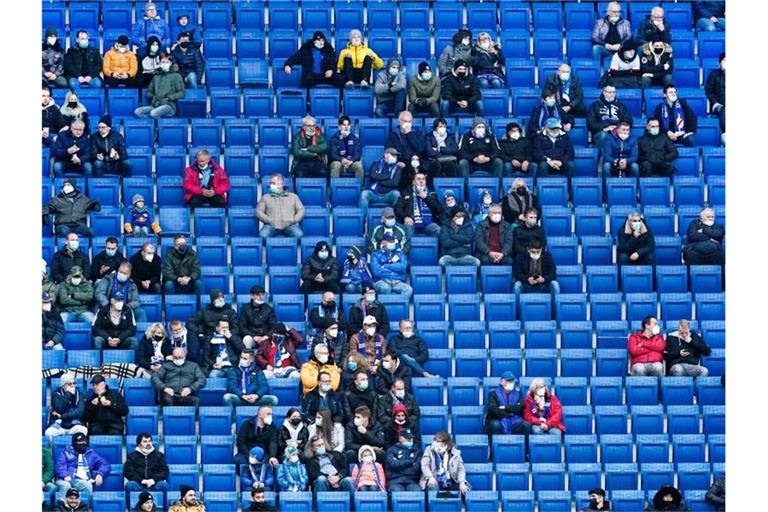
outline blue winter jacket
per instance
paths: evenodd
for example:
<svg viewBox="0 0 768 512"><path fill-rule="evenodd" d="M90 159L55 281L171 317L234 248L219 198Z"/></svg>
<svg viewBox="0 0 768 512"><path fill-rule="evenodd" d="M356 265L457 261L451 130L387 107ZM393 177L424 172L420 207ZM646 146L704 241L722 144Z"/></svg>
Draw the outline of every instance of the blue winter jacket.
<svg viewBox="0 0 768 512"><path fill-rule="evenodd" d="M630 134L629 138L623 141L614 133L604 139L602 151L603 151L603 162L614 162L617 160L625 159L630 163L636 162L638 157L638 149L637 138Z"/></svg>
<svg viewBox="0 0 768 512"><path fill-rule="evenodd" d="M55 417L51 414L49 414L48 426L52 425L57 419L61 419L61 426L67 430L76 424L81 424L85 411L85 399L78 390L74 396L75 397L74 406L71 400L73 395L61 388L53 392L51 399L52 407L51 413L54 411L60 414L60 418Z"/></svg>
<svg viewBox="0 0 768 512"><path fill-rule="evenodd" d="M385 466L387 479L389 484L399 484L418 483L421 475L421 450L414 446L410 448L405 448L402 444L398 443L387 450L386 455L386 462Z"/></svg>
<svg viewBox="0 0 768 512"><path fill-rule="evenodd" d="M353 264L348 258L345 258L340 283L344 285L351 284L360 285L368 283L367 284L373 285L373 278L367 264L364 259L358 259L357 264Z"/></svg>
<svg viewBox="0 0 768 512"><path fill-rule="evenodd" d="M266 461L262 464L257 465L258 469L254 468L255 478L252 475L249 464L242 465L240 469L241 479L241 490L246 491L250 491L254 482L261 481L264 485L265 491L272 491L274 486L274 468ZM262 472L260 467L264 466L263 477L263 481L261 477Z"/></svg>
<svg viewBox="0 0 768 512"><path fill-rule="evenodd" d="M78 461L78 454L74 451L73 447L70 445L65 447L56 459L55 468L55 475L57 480L69 477L73 478L77 471ZM89 468L91 479L100 474L104 479L110 474L111 468L110 463L90 447L85 450L84 456Z"/></svg>
<svg viewBox="0 0 768 512"><path fill-rule="evenodd" d="M243 372L239 366L231 369L227 374L227 392L242 397L243 395L256 394L260 397L270 394L270 388L266 377L259 367L255 363L247 370L250 374L250 380L246 393L243 393L242 384L241 385Z"/></svg>
<svg viewBox="0 0 768 512"><path fill-rule="evenodd" d="M291 480L289 472L289 464L284 459L284 462L278 466L277 477L280 491L287 491L292 489ZM308 484L308 476L304 464L300 463L296 464L298 471L298 479L294 478L293 480L293 484L298 486L298 491L306 491Z"/></svg>
<svg viewBox="0 0 768 512"><path fill-rule="evenodd" d="M158 16L154 19L148 19L144 17L136 21L132 29L131 36L131 44L141 47L145 46L147 41L150 36L156 36L160 41L162 50L171 46L171 31L165 20Z"/></svg>
<svg viewBox="0 0 768 512"><path fill-rule="evenodd" d="M405 282L406 278L406 273L407 263L405 255L401 250L397 249L393 251L383 250L376 250L371 256L371 263L373 275L375 280L395 280ZM395 259L398 261L391 261Z"/></svg>
<svg viewBox="0 0 768 512"><path fill-rule="evenodd" d="M84 131L82 136L78 138L73 137L70 129L59 133L53 147L53 155L56 161L69 162L72 156L66 151L75 143L80 149L75 153L83 163L91 161L91 145L89 135Z"/></svg>

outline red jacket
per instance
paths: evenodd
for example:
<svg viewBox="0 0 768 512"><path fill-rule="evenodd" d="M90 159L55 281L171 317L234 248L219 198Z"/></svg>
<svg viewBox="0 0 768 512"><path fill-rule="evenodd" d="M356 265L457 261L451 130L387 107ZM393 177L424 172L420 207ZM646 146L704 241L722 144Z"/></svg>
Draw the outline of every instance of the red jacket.
<svg viewBox="0 0 768 512"><path fill-rule="evenodd" d="M290 365L297 369L301 369L301 364L297 356L296 347L303 345L303 340L300 334L293 329L289 329L284 341L284 346L289 356ZM272 338L270 337L260 343L258 349L256 356L256 363L263 371L271 362L268 357L272 348Z"/></svg>
<svg viewBox="0 0 768 512"><path fill-rule="evenodd" d="M185 173L183 182L184 192L184 201L187 202L194 196L201 196L203 192L200 182L198 167L194 163L185 169ZM209 164L213 170L212 183L215 194L222 197L226 204L227 196L230 186L229 179L224 169L212 159Z"/></svg>
<svg viewBox="0 0 768 512"><path fill-rule="evenodd" d="M630 355L630 361L631 365L642 363L659 363L663 362L663 352L666 347L666 341L660 334L647 338L644 336L642 330L629 336L627 347Z"/></svg>
<svg viewBox="0 0 768 512"><path fill-rule="evenodd" d="M562 422L562 407L560 401L554 394L547 392L545 396L546 401L549 402L549 413L546 418L546 423L549 428L557 428L562 430L565 434L566 430L565 426ZM523 419L527 422L536 426L540 425L541 411L539 411L534 399L529 393L525 400L525 407L523 415Z"/></svg>

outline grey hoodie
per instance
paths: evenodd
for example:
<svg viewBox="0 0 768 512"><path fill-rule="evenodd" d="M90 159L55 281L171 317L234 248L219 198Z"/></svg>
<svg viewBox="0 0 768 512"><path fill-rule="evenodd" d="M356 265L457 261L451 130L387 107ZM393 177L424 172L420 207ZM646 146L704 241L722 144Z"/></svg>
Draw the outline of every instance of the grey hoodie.
<svg viewBox="0 0 768 512"><path fill-rule="evenodd" d="M390 58L384 68L378 72L374 87L375 95L378 101L389 101L393 99L395 93L406 90L406 73L398 58ZM392 76L389 72L389 67L394 63L400 64L400 69L396 76Z"/></svg>

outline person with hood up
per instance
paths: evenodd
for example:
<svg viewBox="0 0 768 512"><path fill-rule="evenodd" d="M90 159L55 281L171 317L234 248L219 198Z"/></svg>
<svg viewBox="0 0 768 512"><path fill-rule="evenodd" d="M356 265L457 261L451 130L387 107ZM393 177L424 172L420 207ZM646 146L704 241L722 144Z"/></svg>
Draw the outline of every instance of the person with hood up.
<svg viewBox="0 0 768 512"><path fill-rule="evenodd" d="M401 112L405 109L406 99L406 74L398 57L392 57L387 62L385 68L378 72L374 86L374 94L377 106L374 113L375 117L386 117L392 114Z"/></svg>
<svg viewBox="0 0 768 512"><path fill-rule="evenodd" d="M135 54L130 51L128 35L120 35L112 48L105 54L102 66L105 85L112 87L136 87L135 81L138 70L138 62Z"/></svg>
<svg viewBox="0 0 768 512"><path fill-rule="evenodd" d="M144 6L144 16L136 21L132 28L131 35L131 42L134 46L134 49L141 49L150 44L150 39L153 37L162 45L163 49L169 49L171 45L171 33L170 29L162 16L158 14L156 5L150 1Z"/></svg>
<svg viewBox="0 0 768 512"><path fill-rule="evenodd" d="M73 435L79 433L87 435L88 431L84 422L85 407L86 402L75 382L74 373L64 373L59 379L59 387L51 393L51 410L48 421L48 426L45 432L45 437L53 437L61 435Z"/></svg>
<svg viewBox="0 0 768 512"><path fill-rule="evenodd" d="M148 326L138 344L136 351L136 364L147 371L151 374L157 372L166 360L173 360L171 355L173 347L166 333L165 327L159 322L155 322Z"/></svg>
<svg viewBox="0 0 768 512"><path fill-rule="evenodd" d="M440 491L460 491L463 496L471 489L467 480L465 466L459 449L455 445L449 433L445 432L439 432L434 435L433 443L425 449L421 459L421 478L419 484L422 490L436 489Z"/></svg>
<svg viewBox="0 0 768 512"><path fill-rule="evenodd" d="M271 331L277 321L274 309L270 304L266 303L266 291L262 285L253 285L250 290L250 301L246 304L239 304L239 327L245 348L252 349L271 336Z"/></svg>
<svg viewBox="0 0 768 512"><path fill-rule="evenodd" d="M502 178L503 164L499 146L495 136L482 117L476 117L473 122L473 126L471 130L462 136L459 142L459 158L458 171L467 179L474 174L490 174L497 178Z"/></svg>
<svg viewBox="0 0 768 512"><path fill-rule="evenodd" d="M409 102L408 109L413 115L420 113L428 113L433 117L439 117L440 113L440 78L434 74L429 63L425 61L418 63L417 75L408 80L407 89L408 98Z"/></svg>
<svg viewBox="0 0 768 512"><path fill-rule="evenodd" d="M151 433L143 432L136 436L135 449L127 455L123 470L123 476L127 481L125 487L128 492L147 491L154 491L165 492L168 488L169 467L166 463L164 454L154 448Z"/></svg>
<svg viewBox="0 0 768 512"><path fill-rule="evenodd" d="M45 34L45 40L42 44L42 87L51 86L62 88L68 87L68 82L64 75L64 50L61 45L58 35L58 30L54 27L47 27Z"/></svg>
<svg viewBox="0 0 768 512"><path fill-rule="evenodd" d="M249 464L249 458L252 448L259 447L263 450L258 462L264 462L266 457L270 465L274 466L278 464L277 455L277 430L273 424L273 414L272 407L268 405L260 406L255 416L244 421L239 428L236 441L237 453L234 458L235 464Z"/></svg>
<svg viewBox="0 0 768 512"><path fill-rule="evenodd" d="M646 130L638 140L638 163L640 167L640 177L658 176L669 177L673 175L677 171L673 165L674 161L678 156L678 152L673 141L669 138L665 132L661 132L660 127L660 122L656 117L652 117L647 120Z"/></svg>
<svg viewBox="0 0 768 512"><path fill-rule="evenodd" d="M385 436L380 424L376 422L370 409L366 406L360 406L354 410L354 415L348 422L345 428L345 455L348 460L354 460L362 446L368 446L373 449L378 456L384 456L384 450Z"/></svg>
<svg viewBox="0 0 768 512"><path fill-rule="evenodd" d="M106 173L124 177L131 177L132 163L128 157L126 145L123 135L112 129L112 116L105 115L100 118L97 127L97 133L90 135L90 157L92 161L93 177L101 177Z"/></svg>
<svg viewBox="0 0 768 512"><path fill-rule="evenodd" d="M340 281L340 287L343 287L343 293L361 293L366 286L373 289L373 277L361 249L357 245L352 245L347 251L346 257L344 261Z"/></svg>
<svg viewBox="0 0 768 512"><path fill-rule="evenodd" d="M179 493L180 499L173 503L167 512L206 512L205 505L197 499L197 495L195 489L182 483L179 487Z"/></svg>
<svg viewBox="0 0 768 512"><path fill-rule="evenodd" d="M481 189L477 191L478 200L475 204L471 215L471 219L473 227L476 230L479 224L488 217L493 201L493 195L489 189Z"/></svg>
<svg viewBox="0 0 768 512"><path fill-rule="evenodd" d="M59 133L53 146L52 153L54 162L53 170L55 177L60 177L65 173L75 173L87 177L92 176L91 151L91 142L90 137L85 128L85 124L81 119L76 119L69 124L69 129Z"/></svg>
<svg viewBox="0 0 768 512"><path fill-rule="evenodd" d="M331 491L353 493L355 488L353 482L349 475L349 467L344 454L334 451L330 451L324 438L317 436L312 436L305 454L307 473L315 493Z"/></svg>
<svg viewBox="0 0 768 512"><path fill-rule="evenodd" d="M131 201L131 206L129 210L130 216L130 222L125 222L123 228L125 232L137 236L149 236L150 230L154 234L159 235L162 231L158 220L155 220L153 213L146 205L144 198L141 194L134 194ZM147 263L153 263L150 259ZM157 281L159 281L159 274L158 277ZM158 256L158 263L160 261Z"/></svg>
<svg viewBox="0 0 768 512"><path fill-rule="evenodd" d="M617 254L618 265L655 265L655 241L654 236L640 212L631 212L624 224L619 230L617 236L618 241Z"/></svg>
<svg viewBox="0 0 768 512"><path fill-rule="evenodd" d="M256 363L263 371L267 379L274 378L300 378L299 370L301 366L295 349L304 343L302 336L294 328L287 329L284 323L276 322L272 327L271 334L258 343L258 350L256 354Z"/></svg>
<svg viewBox="0 0 768 512"><path fill-rule="evenodd" d="M362 145L358 137L352 133L352 121L347 115L341 115L338 121L338 130L330 139L328 143L328 161L331 178L336 178L340 177L342 173L353 173L361 182L364 181L364 171L362 165Z"/></svg>
<svg viewBox="0 0 768 512"><path fill-rule="evenodd" d="M161 48L160 40L155 36L150 36L146 47L141 48L138 53L138 65L141 72L137 74L137 85L141 88L146 88L151 82L152 78L160 72L160 56L165 52Z"/></svg>
<svg viewBox="0 0 768 512"><path fill-rule="evenodd" d="M504 74L505 58L501 46L497 42L493 41L488 32L482 32L478 35L476 43L471 50L469 62L477 78L481 88L490 88L497 89L505 87L506 81Z"/></svg>
<svg viewBox="0 0 768 512"><path fill-rule="evenodd" d="M454 114L461 113L468 113L482 118L484 111L482 101L482 95L479 83L476 77L469 72L469 66L466 60L459 59L454 62L452 71L443 80L441 87L441 111L442 117L448 117Z"/></svg>
<svg viewBox="0 0 768 512"><path fill-rule="evenodd" d="M632 117L624 103L617 100L616 95L616 87L610 84L603 87L600 97L590 105L587 117L587 127L591 134L593 146L597 148L602 148L604 139L614 130L617 128L620 120L632 124Z"/></svg>
<svg viewBox="0 0 768 512"><path fill-rule="evenodd" d="M527 186L525 180L518 178L512 184L509 189L506 197L501 200L502 213L505 221L511 225L514 230L526 223L526 217L525 212L532 208L538 219L541 209L537 194ZM537 226L537 221L532 224Z"/></svg>
<svg viewBox="0 0 768 512"><path fill-rule="evenodd" d="M64 127L64 120L59 108L51 98L51 90L47 85L43 85L42 90L42 98L41 102L42 108L42 121L41 142L43 147L53 148L56 134Z"/></svg>
<svg viewBox="0 0 768 512"><path fill-rule="evenodd" d="M513 265L514 230L502 217L502 207L498 204L490 204L487 217L478 223L475 234L475 255L483 265Z"/></svg>
<svg viewBox="0 0 768 512"><path fill-rule="evenodd" d="M304 205L295 193L285 190L284 177L280 174L272 174L269 181L269 193L263 193L256 209L256 217L264 224L258 235L265 241L269 238L279 235L296 238L300 238L304 235L299 225L305 214Z"/></svg>
<svg viewBox="0 0 768 512"><path fill-rule="evenodd" d="M523 419L531 425L531 433L536 435L541 434L560 435L566 433L566 428L562 421L562 407L559 400L547 387L543 379L539 378L535 378L531 383L527 394L525 398L525 407L523 413Z"/></svg>
<svg viewBox="0 0 768 512"><path fill-rule="evenodd" d="M724 265L724 251L722 244L725 234L723 224L715 224L715 211L708 207L701 210L699 218L691 221L687 229L687 240L683 248L683 258L686 265Z"/></svg>
<svg viewBox="0 0 768 512"><path fill-rule="evenodd" d="M604 185L607 177L628 177L637 178L639 173L638 156L638 148L637 139L631 133L631 128L629 123L621 121L616 129L612 132L604 139L602 149L602 174Z"/></svg>
<svg viewBox="0 0 768 512"><path fill-rule="evenodd" d="M393 235L389 233L385 233L379 246L379 250L375 251L371 256L371 264L373 276L375 281L374 290L380 295L396 294L403 295L409 298L413 292L412 287L406 283L406 271L408 263L405 253L399 247L398 243Z"/></svg>
<svg viewBox="0 0 768 512"><path fill-rule="evenodd" d="M563 110L562 106L558 103L556 90L546 88L542 90L540 104L535 107L530 117L527 129L527 133L531 136L535 134L544 132L546 123L549 119L554 118L560 120L563 128L566 132L570 131L574 120L568 113Z"/></svg>
<svg viewBox="0 0 768 512"><path fill-rule="evenodd" d="M499 140L500 156L503 163L503 177L518 176L529 176L534 177L538 166L533 161L531 137L522 137L522 129L518 123L514 122L508 123L503 137Z"/></svg>
<svg viewBox="0 0 768 512"><path fill-rule="evenodd" d="M271 394L271 390L264 372L256 365L254 352L248 348L241 352L238 365L230 369L226 376L227 382L226 392L223 397L223 404L234 408L234 407L247 405L252 406L260 406L265 405L274 406L278 405L278 398Z"/></svg>
<svg viewBox="0 0 768 512"><path fill-rule="evenodd" d="M314 415L307 419L308 424L308 431L309 440L316 436L324 439L327 449L343 455L345 446L345 430L342 424L342 417L334 418L330 409L324 409L318 409ZM307 457L311 457L311 445L309 441L303 452L303 458L306 462Z"/></svg>
<svg viewBox="0 0 768 512"><path fill-rule="evenodd" d="M368 88L371 80L371 73L372 69L381 69L384 65L383 60L370 48L366 46L362 39L362 35L360 30L354 29L349 32L349 42L346 48L340 51L337 64L337 69L345 88L353 88L355 84L359 84L362 89Z"/></svg>
<svg viewBox="0 0 768 512"><path fill-rule="evenodd" d="M660 332L660 327L657 319L651 315L642 320L642 330L629 335L627 346L630 357L630 374L633 376L663 376L664 372L663 363L663 355L666 348L666 342Z"/></svg>
<svg viewBox="0 0 768 512"><path fill-rule="evenodd" d="M686 100L678 97L676 85L670 83L664 86L664 100L656 106L654 113L654 117L660 120L660 129L666 131L668 137L675 143L688 147L696 147L695 138L697 127L698 119L695 113Z"/></svg>
<svg viewBox="0 0 768 512"><path fill-rule="evenodd" d="M686 505L680 491L671 485L665 485L658 490L649 504L647 510L651 512L681 511L685 512L690 510Z"/></svg>
<svg viewBox="0 0 768 512"><path fill-rule="evenodd" d="M149 117L155 119L165 117L173 117L176 113L177 101L185 97L185 88L181 75L171 70L172 63L170 55L164 53L159 53L159 70L152 78L146 91L146 97L149 101L149 105L138 107L134 112L135 116L141 118Z"/></svg>
<svg viewBox="0 0 768 512"><path fill-rule="evenodd" d="M171 40L177 42L174 48L178 45L179 36L183 33L187 33L189 38L190 45L200 49L202 34L202 27L196 23L192 24L190 22L190 15L183 11L176 16L176 23L171 28Z"/></svg>
<svg viewBox="0 0 768 512"><path fill-rule="evenodd" d="M614 1L609 3L606 10L606 16L601 19L597 19L592 31L592 56L593 60L601 61L602 57L612 55L620 51L623 43L632 38L632 31L630 22L621 16L621 7L619 3Z"/></svg>
<svg viewBox="0 0 768 512"><path fill-rule="evenodd" d="M450 223L442 226L439 237L441 253L438 263L441 267L456 265L469 265L480 266L480 260L471 255L471 244L474 239L474 231L471 222L466 222L468 215L463 206L455 205L450 211Z"/></svg>
<svg viewBox="0 0 768 512"><path fill-rule="evenodd" d="M283 70L289 76L292 72L292 66L301 66L301 86L309 90L317 85L336 86L335 68L337 60L335 50L322 31L314 31L312 39L304 42L298 50L285 61Z"/></svg>
<svg viewBox="0 0 768 512"><path fill-rule="evenodd" d="M302 419L300 408L292 407L288 409L282 426L278 432L278 458L287 458L287 448L292 448L302 450L306 447L308 439L308 430Z"/></svg>
<svg viewBox="0 0 768 512"><path fill-rule="evenodd" d="M94 292L92 283L86 279L80 266L76 265L71 267L70 272L64 282L60 283L57 292L57 301L61 309L61 318L63 322L67 322L84 321L89 323L93 323L95 316L91 310L94 299Z"/></svg>
<svg viewBox="0 0 768 512"><path fill-rule="evenodd" d="M46 292L42 292L42 338L43 350L65 350L62 343L65 332L64 324L59 312L54 310L53 296Z"/></svg>
<svg viewBox="0 0 768 512"><path fill-rule="evenodd" d="M715 478L714 482L710 487L705 496L705 500L712 505L715 506L717 511L726 511L726 498L725 473L720 476Z"/></svg>
<svg viewBox="0 0 768 512"><path fill-rule="evenodd" d="M589 508L580 510L579 512L600 511L608 511L613 510L611 502L606 499L606 493L604 489L600 488L595 488L588 491L589 501Z"/></svg>
<svg viewBox="0 0 768 512"><path fill-rule="evenodd" d="M377 457L374 448L368 445L362 445L357 452L358 460L358 464L354 466L351 476L355 492L364 492L368 491L379 492L386 492L387 488L386 475L382 464L376 461Z"/></svg>
<svg viewBox="0 0 768 512"><path fill-rule="evenodd" d="M167 251L162 263L162 275L164 283L164 290L166 294L189 293L201 294L203 291L203 285L200 279L201 275L201 268L198 256L195 251L188 246L185 235L176 235L173 241L173 250Z"/></svg>
<svg viewBox="0 0 768 512"><path fill-rule="evenodd" d="M79 30L76 34L76 39L75 44L68 49L64 58L64 66L65 74L68 79L69 88L74 91L82 87L87 88L100 88L102 85L101 77L102 67L102 58L99 52L98 45L94 46L90 44L88 31L84 30Z"/></svg>
<svg viewBox="0 0 768 512"><path fill-rule="evenodd" d="M303 262L301 270L301 292L307 294L312 293L329 291L335 293L340 293L339 281L340 269L337 259L331 255L331 249L326 241L319 241L316 244L312 254Z"/></svg>
<svg viewBox="0 0 768 512"><path fill-rule="evenodd" d="M513 269L514 281L513 291L518 302L522 293L549 293L553 294L552 301L554 305L556 297L560 292L559 284L556 280L556 265L550 253L544 249L539 240L533 239L528 244L525 250L518 252L516 256ZM521 231L519 227L515 232Z"/></svg>
<svg viewBox="0 0 768 512"><path fill-rule="evenodd" d="M248 453L247 463L240 466L241 484L241 490L254 490L259 489L263 491L272 491L274 484L274 467L267 463L264 449L259 446L254 446Z"/></svg>
<svg viewBox="0 0 768 512"><path fill-rule="evenodd" d="M370 179L370 185L368 189L361 192L358 206L361 210L361 215L363 219L367 219L368 207L370 203L383 204L391 206L395 204L400 196L399 188L403 171L405 166L404 162L398 162L400 152L393 147L387 147L381 159L372 163L369 171Z"/></svg>
<svg viewBox="0 0 768 512"><path fill-rule="evenodd" d="M472 47L471 44L472 35L470 30L466 29L459 29L452 37L452 43L444 48L438 60L437 64L441 80L450 75L455 65L456 61L461 60L465 62L469 62L471 58Z"/></svg>
<svg viewBox="0 0 768 512"><path fill-rule="evenodd" d="M637 50L637 43L631 39L622 44L620 51L614 54L611 60L609 70L603 76L600 81L601 86L609 84L619 88L639 88L643 86L640 56Z"/></svg>
<svg viewBox="0 0 768 512"><path fill-rule="evenodd" d="M135 336L136 332L136 321L133 311L126 303L126 296L120 291L116 291L111 296L108 304L99 309L93 322L92 331L93 347L99 350L112 350L116 349L125 350L135 350L137 343Z"/></svg>
<svg viewBox="0 0 768 512"><path fill-rule="evenodd" d="M125 424L124 418L128 415L129 410L122 395L117 391L109 388L103 375L98 374L91 378L92 394L87 398L84 419L88 426L89 435L123 435Z"/></svg>
<svg viewBox="0 0 768 512"><path fill-rule="evenodd" d="M490 435L528 435L532 434L531 424L524 420L525 402L526 398L516 385L517 380L513 372L507 371L502 374L498 386L488 394L486 402L486 410L484 422L486 432Z"/></svg>
<svg viewBox="0 0 768 512"><path fill-rule="evenodd" d="M575 174L575 154L573 144L568 133L564 131L560 119L550 117L545 123L545 130L533 136L533 158L537 165L537 176L546 177L550 175L563 175L570 178Z"/></svg>
<svg viewBox="0 0 768 512"><path fill-rule="evenodd" d="M665 42L662 36L656 35L641 47L641 69L643 85L646 89L654 85L665 85L672 83L674 64L672 47L669 42Z"/></svg>
<svg viewBox="0 0 768 512"><path fill-rule="evenodd" d="M305 466L301 463L299 454L300 450L292 446L286 447L283 463L278 467L277 478L280 492L303 492L307 490L308 486L308 478Z"/></svg>
<svg viewBox="0 0 768 512"><path fill-rule="evenodd" d="M567 63L562 63L554 73L547 78L544 88L554 91L556 100L564 112L573 117L585 117L587 112L584 103L584 96L583 87L579 78Z"/></svg>
<svg viewBox="0 0 768 512"><path fill-rule="evenodd" d="M435 177L458 177L458 166L459 149L454 134L448 134L447 121L439 117L433 121L432 127L432 131L426 134L426 173L422 170L428 180L427 184L431 186Z"/></svg>
<svg viewBox="0 0 768 512"><path fill-rule="evenodd" d="M296 178L313 177L326 177L328 173L328 168L326 163L327 141L322 131L313 116L307 115L302 120L302 127L293 138L291 144L291 152L293 159L290 175Z"/></svg>
<svg viewBox="0 0 768 512"><path fill-rule="evenodd" d="M711 355L711 349L698 333L691 331L689 320L683 319L678 322L678 329L667 335L666 346L663 354L665 360L668 375L675 376L708 377L708 369L701 364L701 357Z"/></svg>
<svg viewBox="0 0 768 512"><path fill-rule="evenodd" d="M226 206L230 187L230 181L223 167L213 160L210 153L207 149L201 149L196 152L195 161L185 169L183 182L184 192L184 201L187 207L197 208L202 207L213 207L222 208Z"/></svg>
<svg viewBox="0 0 768 512"><path fill-rule="evenodd" d="M301 367L300 377L303 388L302 394L306 395L318 387L319 382L323 374L327 374L330 378L331 388L335 391L339 389L341 371L334 361L330 359L328 345L320 343L313 346L312 354L308 359Z"/></svg>
<svg viewBox="0 0 768 512"><path fill-rule="evenodd" d="M68 239L70 247L72 253L76 252L79 246L78 235L90 238L94 236L93 230L86 225L88 213L92 211L97 212L101 211L101 205L98 200L90 198L80 191L75 178L64 178L61 192L42 208L43 224L48 224L48 214L54 215L54 226L56 235ZM54 281L61 282L66 274L57 270L57 252L54 257L52 266ZM90 263L86 254L81 266L90 273ZM74 235L73 240L70 234Z"/></svg>
<svg viewBox="0 0 768 512"><path fill-rule="evenodd" d="M651 10L650 14L646 16L640 24L637 31L637 40L639 45L643 45L654 40L656 38L665 43L671 44L672 41L671 34L672 29L668 21L664 16L664 9L656 4Z"/></svg>
<svg viewBox="0 0 768 512"><path fill-rule="evenodd" d="M81 499L79 490L71 487L66 493L64 498L58 501L54 510L57 512L91 512L92 510L88 504Z"/></svg>
<svg viewBox="0 0 768 512"><path fill-rule="evenodd" d="M191 34L188 32L180 32L177 37L177 43L171 51L171 56L178 69L178 73L183 77L185 88L194 89L198 88L199 81L202 80L205 62L198 44L193 43Z"/></svg>
<svg viewBox="0 0 768 512"><path fill-rule="evenodd" d="M322 294L320 303L309 309L307 316L308 316L311 329L309 333L308 338L312 337L331 326L335 324L342 332L346 331L346 322L343 310L340 305L334 292L327 291Z"/></svg>
<svg viewBox="0 0 768 512"><path fill-rule="evenodd" d="M197 407L199 400L196 393L204 387L207 379L198 364L188 359L186 349L178 347L173 349L171 361L166 361L160 369L152 375L151 382L159 396L158 400L161 406L190 406Z"/></svg>
<svg viewBox="0 0 768 512"><path fill-rule="evenodd" d="M61 451L56 459L55 468L56 484L59 492L67 491L71 489L92 494L94 489L102 486L106 477L110 474L111 466L107 460L90 447L88 438L84 433L78 432L72 436L72 443Z"/></svg>
<svg viewBox="0 0 768 512"><path fill-rule="evenodd" d="M155 504L153 495L149 492L145 491L140 492L136 507L133 510L133 512L156 512L159 510Z"/></svg>
<svg viewBox="0 0 768 512"><path fill-rule="evenodd" d="M386 457L386 474L388 482L388 487L390 492L406 491L421 492L421 488L419 487L421 450L414 446L414 435L410 428L404 428L399 432L397 444L393 445L387 450Z"/></svg>
<svg viewBox="0 0 768 512"><path fill-rule="evenodd" d="M403 430L409 430L419 435L420 431L420 427L416 418L409 417L407 407L402 403L398 403L392 406L391 416L381 423L385 438L384 447L387 450L398 442L399 437ZM421 445L420 441L417 445Z"/></svg>

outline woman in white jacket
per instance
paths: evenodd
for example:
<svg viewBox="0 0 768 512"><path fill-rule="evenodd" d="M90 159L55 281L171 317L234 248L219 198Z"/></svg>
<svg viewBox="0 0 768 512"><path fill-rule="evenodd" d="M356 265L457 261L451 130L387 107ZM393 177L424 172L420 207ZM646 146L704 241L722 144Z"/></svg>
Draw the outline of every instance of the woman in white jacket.
<svg viewBox="0 0 768 512"><path fill-rule="evenodd" d="M426 449L421 459L421 466L422 476L419 484L422 489L454 490L460 490L463 495L471 489L466 479L465 465L460 452L455 446L449 433L445 432L438 432L434 437L433 443Z"/></svg>

